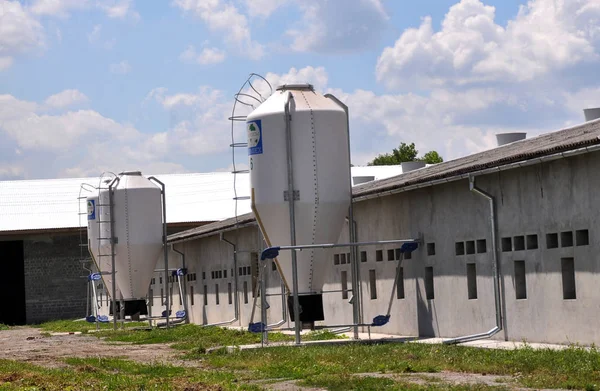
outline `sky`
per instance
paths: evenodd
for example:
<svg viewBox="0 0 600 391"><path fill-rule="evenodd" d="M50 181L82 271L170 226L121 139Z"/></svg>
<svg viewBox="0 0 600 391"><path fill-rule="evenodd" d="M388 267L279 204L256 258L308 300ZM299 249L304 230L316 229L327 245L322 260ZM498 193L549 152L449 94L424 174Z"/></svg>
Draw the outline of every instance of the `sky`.
<svg viewBox="0 0 600 391"><path fill-rule="evenodd" d="M231 171L231 116L235 95L251 72L264 76L273 86L286 83L312 83L319 92L335 94L350 107L352 163L360 166L404 142L414 142L421 154L436 149L446 161L495 147L495 133L527 131L529 137L583 123L583 108L600 106L600 0L419 0L151 0L0 0L0 180L97 176L106 171L142 170L146 174ZM234 127L235 142L243 142L243 125ZM248 156L238 151L237 166L245 164Z"/></svg>

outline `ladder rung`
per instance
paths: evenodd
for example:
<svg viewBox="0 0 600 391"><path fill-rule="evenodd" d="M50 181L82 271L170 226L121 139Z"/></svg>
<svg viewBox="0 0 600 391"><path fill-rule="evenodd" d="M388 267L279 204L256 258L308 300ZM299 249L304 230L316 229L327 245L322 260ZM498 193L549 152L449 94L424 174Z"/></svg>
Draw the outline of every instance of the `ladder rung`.
<svg viewBox="0 0 600 391"><path fill-rule="evenodd" d="M238 170L230 172L233 174L248 173L249 173L249 170Z"/></svg>
<svg viewBox="0 0 600 391"><path fill-rule="evenodd" d="M249 144L240 142L241 143L234 143L230 144L230 147L235 148L245 148L249 146L247 145Z"/></svg>
<svg viewBox="0 0 600 391"><path fill-rule="evenodd" d="M235 197L232 199L237 200L249 200L252 198L249 196L242 196L240 197Z"/></svg>

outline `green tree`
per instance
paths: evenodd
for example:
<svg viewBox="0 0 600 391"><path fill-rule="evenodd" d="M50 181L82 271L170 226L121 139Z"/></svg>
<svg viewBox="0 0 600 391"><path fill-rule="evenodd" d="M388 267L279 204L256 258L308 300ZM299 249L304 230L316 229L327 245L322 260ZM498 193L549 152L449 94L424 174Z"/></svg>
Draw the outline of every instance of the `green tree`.
<svg viewBox="0 0 600 391"><path fill-rule="evenodd" d="M392 153L379 154L373 161L368 163L369 166L392 165L397 165L404 162L419 161L423 161L428 164L434 164L443 162L443 159L437 151L429 151L421 157L418 157L418 150L416 150L414 143L409 144L401 143L399 147L393 149Z"/></svg>

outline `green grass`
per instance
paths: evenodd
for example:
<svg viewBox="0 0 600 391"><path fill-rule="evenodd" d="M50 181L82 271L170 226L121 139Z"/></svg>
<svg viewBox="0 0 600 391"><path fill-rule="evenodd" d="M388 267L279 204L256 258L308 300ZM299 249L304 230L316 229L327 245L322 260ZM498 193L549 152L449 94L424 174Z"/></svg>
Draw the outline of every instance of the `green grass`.
<svg viewBox="0 0 600 391"><path fill-rule="evenodd" d="M93 330L96 330L96 323L89 323L84 320L56 320L43 323L36 326L45 332L79 332L86 333ZM148 322L132 322L130 323L125 323L125 328L138 327L148 327ZM99 323L99 328L103 330L113 329L113 323Z"/></svg>
<svg viewBox="0 0 600 391"><path fill-rule="evenodd" d="M4 324L0 323L0 331L5 330L11 329L10 328L10 327Z"/></svg>

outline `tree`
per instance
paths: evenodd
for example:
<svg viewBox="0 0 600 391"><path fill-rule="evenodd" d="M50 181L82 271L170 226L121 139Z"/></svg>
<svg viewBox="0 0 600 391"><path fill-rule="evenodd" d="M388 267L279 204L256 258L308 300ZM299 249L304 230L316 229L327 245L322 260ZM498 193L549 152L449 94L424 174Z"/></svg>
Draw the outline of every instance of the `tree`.
<svg viewBox="0 0 600 391"><path fill-rule="evenodd" d="M421 157L418 157L418 150L416 150L414 143L409 144L401 143L399 147L393 149L392 153L379 154L373 161L368 163L369 166L390 165L397 165L404 162L419 161L423 161L428 164L434 164L443 162L443 158L439 155L437 151L429 151Z"/></svg>

